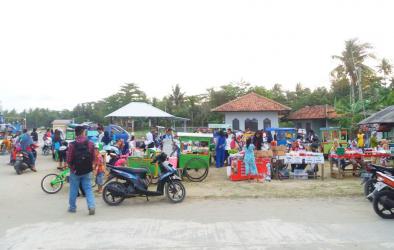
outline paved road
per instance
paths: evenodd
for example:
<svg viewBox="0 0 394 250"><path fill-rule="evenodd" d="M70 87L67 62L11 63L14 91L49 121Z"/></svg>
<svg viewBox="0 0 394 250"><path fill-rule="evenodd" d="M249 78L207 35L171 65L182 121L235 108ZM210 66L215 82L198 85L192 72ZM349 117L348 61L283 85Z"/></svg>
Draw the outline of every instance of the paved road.
<svg viewBox="0 0 394 250"><path fill-rule="evenodd" d="M3 155L0 159L0 249L394 249L394 241L393 237L394 221L382 220L374 214L370 203L360 198L333 199L329 200L317 199L261 199L209 200L187 199L181 204L169 204L165 198L155 198L148 202L143 199L126 200L120 207L108 207L98 196L97 215L87 216L86 201L79 198L77 215L66 213L68 186L56 195L47 195L40 190L40 180L47 173L56 172L54 164L50 160L38 159L39 173L28 172L18 177L11 167L5 165L6 159Z"/></svg>

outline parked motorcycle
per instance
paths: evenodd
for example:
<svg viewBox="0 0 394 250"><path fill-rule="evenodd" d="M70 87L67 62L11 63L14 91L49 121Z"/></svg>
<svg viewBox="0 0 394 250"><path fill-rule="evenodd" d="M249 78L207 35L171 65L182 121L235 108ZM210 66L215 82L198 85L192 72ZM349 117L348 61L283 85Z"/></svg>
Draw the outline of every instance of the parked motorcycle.
<svg viewBox="0 0 394 250"><path fill-rule="evenodd" d="M369 196L369 197L373 196L373 207L375 212L381 217L385 219L394 219L394 177L377 171L377 183L375 184L375 188L373 192Z"/></svg>
<svg viewBox="0 0 394 250"><path fill-rule="evenodd" d="M29 168L34 172L33 167L31 164L31 160L28 153L25 151L19 151L16 155L16 159L15 161L14 168L16 172L18 175L22 174L23 171ZM37 156L36 147L39 147L37 146L33 146L32 148L32 152L35 158L37 158Z"/></svg>
<svg viewBox="0 0 394 250"><path fill-rule="evenodd" d="M186 195L186 190L177 174L177 170L167 162L167 155L164 153L159 154L161 155L156 156L152 163L158 163L161 172L159 178L156 191L149 191L148 188L149 183L148 170L144 168L136 168L116 167L109 165L107 165L110 171L110 175L103 189L103 200L109 205L113 206L118 205L123 202L125 198L144 197L148 200L150 196L160 196L165 194L171 202L176 203L182 202Z"/></svg>
<svg viewBox="0 0 394 250"><path fill-rule="evenodd" d="M362 183L360 184L364 185L364 194L368 199L368 200L372 201L373 197L368 194L372 193L375 188L375 185L377 181L377 173L378 171L390 175L394 175L394 168L390 168L377 165L373 164L370 164L366 166L366 172L361 175L362 179Z"/></svg>

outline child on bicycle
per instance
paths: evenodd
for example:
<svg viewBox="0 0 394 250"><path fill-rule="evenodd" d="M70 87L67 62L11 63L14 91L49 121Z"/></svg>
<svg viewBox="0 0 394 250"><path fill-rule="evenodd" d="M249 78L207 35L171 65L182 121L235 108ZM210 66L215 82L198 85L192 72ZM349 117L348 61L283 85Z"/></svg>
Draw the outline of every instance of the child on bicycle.
<svg viewBox="0 0 394 250"><path fill-rule="evenodd" d="M105 165L106 161L105 157L105 153L101 154L98 149L97 147L95 151L96 156L94 168L95 173L96 177L96 183L98 187L97 193L101 193L103 188L104 183L105 171Z"/></svg>

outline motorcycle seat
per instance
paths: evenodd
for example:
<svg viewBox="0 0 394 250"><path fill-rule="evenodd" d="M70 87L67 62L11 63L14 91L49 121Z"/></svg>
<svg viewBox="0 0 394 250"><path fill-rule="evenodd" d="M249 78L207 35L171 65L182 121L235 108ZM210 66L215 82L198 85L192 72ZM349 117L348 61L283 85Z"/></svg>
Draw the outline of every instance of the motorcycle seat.
<svg viewBox="0 0 394 250"><path fill-rule="evenodd" d="M133 168L121 167L117 167L115 168L125 172L134 174L138 174L138 175L142 174L146 174L148 171L147 169L143 168Z"/></svg>
<svg viewBox="0 0 394 250"><path fill-rule="evenodd" d="M392 174L394 174L394 168L379 166L381 165L374 165L373 163L373 167L378 171L383 172L388 172Z"/></svg>

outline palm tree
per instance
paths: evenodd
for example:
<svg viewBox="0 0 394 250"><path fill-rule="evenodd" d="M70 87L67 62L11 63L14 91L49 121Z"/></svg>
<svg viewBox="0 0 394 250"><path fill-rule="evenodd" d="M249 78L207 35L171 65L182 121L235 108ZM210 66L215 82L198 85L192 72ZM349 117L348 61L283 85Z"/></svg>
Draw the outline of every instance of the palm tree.
<svg viewBox="0 0 394 250"><path fill-rule="evenodd" d="M181 89L178 83L177 85L176 83L175 87L172 87L172 92L169 98L172 102L175 107L177 107L184 102L185 97L185 93L181 92Z"/></svg>
<svg viewBox="0 0 394 250"><path fill-rule="evenodd" d="M378 72L382 74L383 75L383 79L382 83L386 86L392 73L392 69L393 67L388 60L389 59L383 58L377 68L378 68Z"/></svg>
<svg viewBox="0 0 394 250"><path fill-rule="evenodd" d="M369 51L373 48L369 43L359 43L357 39L352 39L345 41L345 50L339 55L335 55L331 58L339 60L340 64L332 72L343 72L347 77L349 81L351 91L350 96L351 100L351 104L355 104L355 88L358 84L361 85L361 73L370 73L374 71L368 66L364 64L365 60L376 57Z"/></svg>

